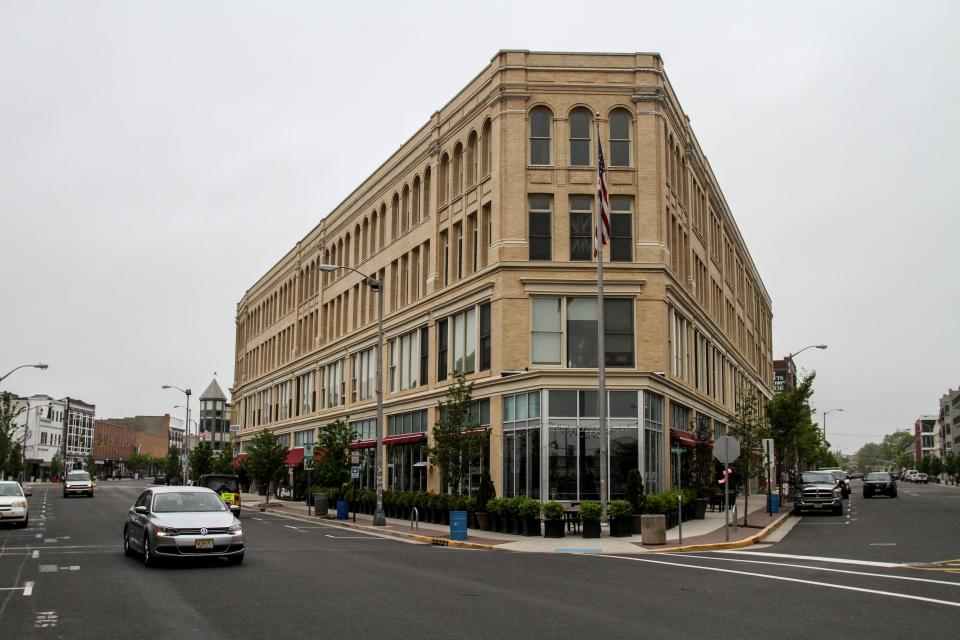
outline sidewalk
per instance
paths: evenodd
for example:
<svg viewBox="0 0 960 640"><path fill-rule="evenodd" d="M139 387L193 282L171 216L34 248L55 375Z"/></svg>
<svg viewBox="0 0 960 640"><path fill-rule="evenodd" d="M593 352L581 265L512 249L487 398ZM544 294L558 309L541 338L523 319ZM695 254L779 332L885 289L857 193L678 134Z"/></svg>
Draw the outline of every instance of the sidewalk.
<svg viewBox="0 0 960 640"><path fill-rule="evenodd" d="M743 515L738 516L740 527L729 527L729 541L725 526L725 512L707 512L704 520L692 520L682 523L683 539L680 545L680 526L667 530L666 545L643 545L639 535L622 538L611 538L605 525L600 539L586 539L579 533L568 532L564 538L528 537L469 528L467 541L451 541L449 526L423 523L414 529L409 521L387 517L386 526L374 527L371 515L357 514L355 523L352 511L348 520L334 520L335 509L331 509L324 520L331 526L360 529L373 533L406 539L414 542L473 549L544 553L580 553L633 554L653 552L694 551L748 546L757 543L773 532L791 514L788 509L772 515L766 514L766 495L756 495L749 498L748 527L742 527ZM257 513L262 505L270 513L307 521L321 520L316 516L308 514L308 508L303 501L292 502L273 499L266 505L263 495L243 493L242 500L244 517ZM737 514L743 514L745 501L741 496L737 503Z"/></svg>

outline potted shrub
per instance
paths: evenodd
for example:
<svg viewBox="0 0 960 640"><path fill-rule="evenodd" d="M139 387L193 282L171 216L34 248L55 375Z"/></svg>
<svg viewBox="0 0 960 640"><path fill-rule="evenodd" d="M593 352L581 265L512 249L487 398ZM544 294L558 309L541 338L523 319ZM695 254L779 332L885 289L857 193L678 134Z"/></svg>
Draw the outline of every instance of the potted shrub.
<svg viewBox="0 0 960 640"><path fill-rule="evenodd" d="M625 499L631 503L633 510L631 520L631 533L636 534L641 534L641 517L644 511L645 496L642 475L639 469L633 469L628 472L625 490Z"/></svg>
<svg viewBox="0 0 960 640"><path fill-rule="evenodd" d="M523 536L541 536L539 518L541 509L539 501L529 498L522 498L520 504L519 513L521 520Z"/></svg>
<svg viewBox="0 0 960 640"><path fill-rule="evenodd" d="M608 510L610 521L610 535L613 537L629 537L631 534L631 525L633 517L633 506L628 500L614 500L609 503Z"/></svg>
<svg viewBox="0 0 960 640"><path fill-rule="evenodd" d="M495 497L495 490L487 469L485 465L476 499L477 499L477 522L480 529L486 531L491 531L491 517L487 509L487 505L490 499Z"/></svg>
<svg viewBox="0 0 960 640"><path fill-rule="evenodd" d="M466 511L468 515L468 528L478 529L476 521L477 501L476 496L467 496L461 498L459 505L459 509Z"/></svg>
<svg viewBox="0 0 960 640"><path fill-rule="evenodd" d="M563 538L565 534L564 529L565 525L564 518L564 509L562 505L554 501L550 501L543 505L542 510L544 518L544 537L549 538Z"/></svg>
<svg viewBox="0 0 960 640"><path fill-rule="evenodd" d="M583 538L601 538L601 529L600 522L602 515L602 504L592 501L583 501L580 506L580 517L582 525Z"/></svg>
<svg viewBox="0 0 960 640"><path fill-rule="evenodd" d="M502 532L504 526L500 513L500 508L501 498L493 497L488 500L486 507L488 513L490 517L491 527L490 531Z"/></svg>
<svg viewBox="0 0 960 640"><path fill-rule="evenodd" d="M522 533L521 528L521 524L520 509L522 502L525 498L519 496L515 496L504 500L506 515L509 521L508 529L508 533L520 535Z"/></svg>

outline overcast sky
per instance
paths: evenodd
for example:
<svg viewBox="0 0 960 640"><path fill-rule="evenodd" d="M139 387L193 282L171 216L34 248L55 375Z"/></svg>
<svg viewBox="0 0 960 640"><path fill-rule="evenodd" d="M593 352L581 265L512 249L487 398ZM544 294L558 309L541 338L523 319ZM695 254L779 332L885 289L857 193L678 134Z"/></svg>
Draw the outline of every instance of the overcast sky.
<svg viewBox="0 0 960 640"><path fill-rule="evenodd" d="M23 362L47 361L49 370L21 369L2 384L13 393L77 397L97 405L98 417L169 413L184 398L161 384L191 387L197 397L215 373L226 391L233 382L235 309L245 290L504 48L571 51L659 52L773 301L774 348L778 358L813 343L827 343L828 351L808 350L795 359L800 367L817 370L816 408L844 408L828 418L828 439L846 453L937 410L940 395L959 384L960 234L955 189L960 131L958 6L955 2L535 2L200 2L56 2L0 0L0 258L4 307L0 322L0 375Z"/></svg>

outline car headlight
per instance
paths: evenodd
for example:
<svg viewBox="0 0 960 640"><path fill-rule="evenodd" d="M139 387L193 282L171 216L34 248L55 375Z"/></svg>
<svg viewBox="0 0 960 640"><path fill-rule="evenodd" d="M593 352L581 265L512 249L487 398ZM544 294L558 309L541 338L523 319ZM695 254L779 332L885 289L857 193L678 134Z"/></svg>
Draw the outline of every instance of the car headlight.
<svg viewBox="0 0 960 640"><path fill-rule="evenodd" d="M156 534L163 537L170 536L175 536L179 534L179 531L175 528L163 526L156 526Z"/></svg>
<svg viewBox="0 0 960 640"><path fill-rule="evenodd" d="M841 497L842 495L842 489L838 487L833 490L833 496L836 497Z"/></svg>
<svg viewBox="0 0 960 640"><path fill-rule="evenodd" d="M12 502L12 506L15 507L26 507L28 506L28 502L24 499L19 499L21 500L15 500Z"/></svg>
<svg viewBox="0 0 960 640"><path fill-rule="evenodd" d="M242 525L237 524L230 527L229 526L228 533L232 535L242 535L243 531L242 530Z"/></svg>

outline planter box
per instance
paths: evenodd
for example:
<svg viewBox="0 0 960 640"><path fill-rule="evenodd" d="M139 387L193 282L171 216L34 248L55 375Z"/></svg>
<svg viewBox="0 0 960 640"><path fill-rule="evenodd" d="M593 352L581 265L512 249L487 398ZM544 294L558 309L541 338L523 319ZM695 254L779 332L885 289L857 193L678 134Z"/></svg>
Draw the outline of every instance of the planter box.
<svg viewBox="0 0 960 640"><path fill-rule="evenodd" d="M563 538L565 535L565 522L562 520L546 520L544 523L544 538Z"/></svg>
<svg viewBox="0 0 960 640"><path fill-rule="evenodd" d="M582 520L582 530L584 538L601 538L601 530L600 521L596 520Z"/></svg>
<svg viewBox="0 0 960 640"><path fill-rule="evenodd" d="M477 513L476 516L478 524L480 529L484 531L491 531L492 522L492 518L491 514L487 513Z"/></svg>
<svg viewBox="0 0 960 640"><path fill-rule="evenodd" d="M534 536L539 537L541 533L540 521L539 518L526 518L522 520L523 528L523 535L530 537Z"/></svg>
<svg viewBox="0 0 960 640"><path fill-rule="evenodd" d="M610 522L610 537L627 537L631 536L631 526L633 518L611 519Z"/></svg>
<svg viewBox="0 0 960 640"><path fill-rule="evenodd" d="M666 517L662 514L651 514L642 516L641 528L642 544L665 544L666 540Z"/></svg>
<svg viewBox="0 0 960 640"><path fill-rule="evenodd" d="M707 507L709 503L709 498L697 498L694 506L694 510L693 519L704 519Z"/></svg>

